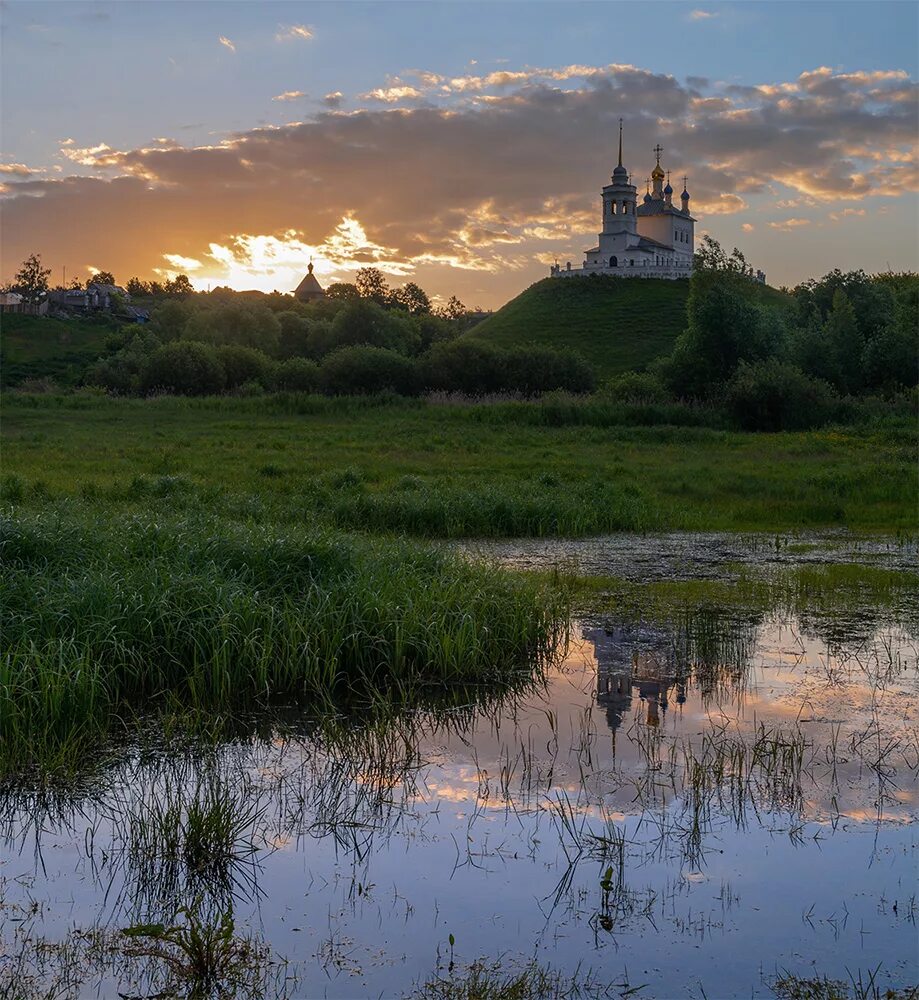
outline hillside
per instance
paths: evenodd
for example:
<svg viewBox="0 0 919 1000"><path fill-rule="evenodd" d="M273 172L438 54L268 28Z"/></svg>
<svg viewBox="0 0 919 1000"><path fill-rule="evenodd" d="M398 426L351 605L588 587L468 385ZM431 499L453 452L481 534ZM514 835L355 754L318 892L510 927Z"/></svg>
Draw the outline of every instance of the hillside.
<svg viewBox="0 0 919 1000"><path fill-rule="evenodd" d="M557 279L547 278L535 283L492 315L469 330L465 335L504 346L534 343L575 349L592 363L601 377L645 367L657 357L670 353L674 342L685 326L685 311L689 290L689 280L640 279L635 280L599 276L587 278ZM786 294L768 286L755 286L757 297L770 306L788 302Z"/></svg>
<svg viewBox="0 0 919 1000"><path fill-rule="evenodd" d="M3 385L16 385L28 378L51 378L62 384L68 384L106 350L106 340L113 332L112 324L104 320L80 319L62 320L8 313L0 316L0 377Z"/></svg>
<svg viewBox="0 0 919 1000"><path fill-rule="evenodd" d="M599 276L588 278L557 279L546 278L531 286L465 335L504 346L532 343L573 348L594 364L599 374L606 376L641 367L663 354L669 353L685 322L685 308L689 290L689 280L674 281L653 279L631 280Z"/></svg>

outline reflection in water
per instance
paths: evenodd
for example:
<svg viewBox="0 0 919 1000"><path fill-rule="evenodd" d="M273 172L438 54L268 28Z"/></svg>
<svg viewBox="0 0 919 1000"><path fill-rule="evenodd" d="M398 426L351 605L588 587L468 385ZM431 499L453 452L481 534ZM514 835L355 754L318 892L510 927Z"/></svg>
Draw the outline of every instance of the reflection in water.
<svg viewBox="0 0 919 1000"><path fill-rule="evenodd" d="M7 791L0 796L5 841L0 857L0 938L8 953L29 954L26 941L76 941L74 929L96 927L114 936L111 954L96 953L82 995L116 996L131 964L117 947L117 929L141 921L166 920L195 894L204 913L232 910L238 933L255 933L292 964L283 973L291 996L399 996L434 968L453 934L457 959L532 957L570 972L592 968L602 981L644 984L646 996L769 996L763 977L775 968L812 968L845 980L845 968L884 968L894 985L915 979L913 861L919 739L916 735L917 656L910 635L888 620L866 639L862 629L770 611L754 613L708 608L654 622L598 620L573 627L570 645L543 681L500 696L469 692L444 707L376 718L301 721L297 715L259 720L206 752L198 745L133 748L110 772L107 785L72 802Z"/></svg>

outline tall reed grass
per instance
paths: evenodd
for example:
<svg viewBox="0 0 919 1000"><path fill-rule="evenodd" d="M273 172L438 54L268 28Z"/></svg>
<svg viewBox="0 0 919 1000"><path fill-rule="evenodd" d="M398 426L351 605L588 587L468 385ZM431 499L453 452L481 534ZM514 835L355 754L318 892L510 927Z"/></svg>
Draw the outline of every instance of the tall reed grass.
<svg viewBox="0 0 919 1000"><path fill-rule="evenodd" d="M0 774L43 763L65 764L73 748L99 736L116 718L165 704L207 713L253 708L281 699L327 707L384 700L411 701L419 691L461 683L493 684L544 660L555 647L566 609L536 583L466 562L446 552L398 541L356 540L322 528L244 524L207 514L158 513L151 507L120 516L77 502L5 519L2 524L3 651L0 660Z"/></svg>

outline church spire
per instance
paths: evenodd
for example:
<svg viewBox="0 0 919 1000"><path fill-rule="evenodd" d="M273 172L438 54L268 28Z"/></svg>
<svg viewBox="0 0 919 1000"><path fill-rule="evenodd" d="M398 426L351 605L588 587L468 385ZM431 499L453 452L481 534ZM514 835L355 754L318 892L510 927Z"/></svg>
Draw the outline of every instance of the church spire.
<svg viewBox="0 0 919 1000"><path fill-rule="evenodd" d="M623 124L623 120L620 116L619 123L619 141L618 162L618 166L621 167L623 166L622 159L622 144Z"/></svg>

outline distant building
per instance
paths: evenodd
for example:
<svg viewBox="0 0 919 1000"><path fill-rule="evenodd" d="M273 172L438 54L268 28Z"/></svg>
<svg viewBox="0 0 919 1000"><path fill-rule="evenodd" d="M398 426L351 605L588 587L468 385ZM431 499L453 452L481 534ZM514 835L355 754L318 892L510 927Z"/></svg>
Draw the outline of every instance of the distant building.
<svg viewBox="0 0 919 1000"><path fill-rule="evenodd" d="M302 302L307 303L318 301L325 298L326 294L313 273L313 264L311 260L308 266L308 272L296 289L294 293L296 299Z"/></svg>
<svg viewBox="0 0 919 1000"><path fill-rule="evenodd" d="M91 283L85 288L59 288L52 291L50 297L52 304L60 308L85 312L100 310L110 311L114 308L122 309L131 300L131 296L123 287L111 284Z"/></svg>
<svg viewBox="0 0 919 1000"><path fill-rule="evenodd" d="M575 277L599 274L628 277L677 279L689 277L692 271L695 221L689 210L690 197L685 176L679 208L673 202L673 189L660 161L663 150L660 145L655 147L656 164L652 171L647 191L639 206L637 199L637 190L622 162L622 123L620 119L618 166L613 171L610 183L602 188L602 227L597 246L585 251L585 261L582 267L574 269L569 261L564 269L555 264L550 272L553 277Z"/></svg>
<svg viewBox="0 0 919 1000"><path fill-rule="evenodd" d="M27 302L21 294L12 292L2 292L0 296L0 313L14 313L30 315L46 315L48 308L47 299L35 304Z"/></svg>

